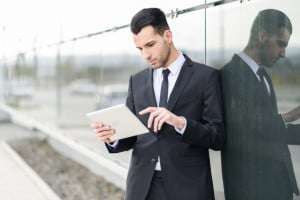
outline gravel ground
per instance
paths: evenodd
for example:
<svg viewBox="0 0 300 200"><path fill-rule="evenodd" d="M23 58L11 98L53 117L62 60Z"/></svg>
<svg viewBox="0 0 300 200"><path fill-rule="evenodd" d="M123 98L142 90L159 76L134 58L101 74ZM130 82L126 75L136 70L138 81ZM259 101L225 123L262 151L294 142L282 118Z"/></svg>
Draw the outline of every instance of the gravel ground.
<svg viewBox="0 0 300 200"><path fill-rule="evenodd" d="M92 173L88 169L73 161L64 157L53 149L45 140L33 139L24 139L20 140L16 140L9 143L19 154L40 176L53 190L62 200L119 200L124 198L124 191L107 182L106 180Z"/></svg>

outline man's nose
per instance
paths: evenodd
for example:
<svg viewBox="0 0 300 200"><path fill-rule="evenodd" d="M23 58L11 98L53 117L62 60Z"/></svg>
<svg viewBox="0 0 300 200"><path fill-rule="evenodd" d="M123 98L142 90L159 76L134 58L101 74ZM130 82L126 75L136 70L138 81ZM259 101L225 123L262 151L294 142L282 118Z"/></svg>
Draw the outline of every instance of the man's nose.
<svg viewBox="0 0 300 200"><path fill-rule="evenodd" d="M150 60L151 56L151 55L148 51L144 50L143 49L142 54L143 58L146 60Z"/></svg>
<svg viewBox="0 0 300 200"><path fill-rule="evenodd" d="M281 49L280 53L280 57L283 58L286 56L286 49L284 48L282 49Z"/></svg>

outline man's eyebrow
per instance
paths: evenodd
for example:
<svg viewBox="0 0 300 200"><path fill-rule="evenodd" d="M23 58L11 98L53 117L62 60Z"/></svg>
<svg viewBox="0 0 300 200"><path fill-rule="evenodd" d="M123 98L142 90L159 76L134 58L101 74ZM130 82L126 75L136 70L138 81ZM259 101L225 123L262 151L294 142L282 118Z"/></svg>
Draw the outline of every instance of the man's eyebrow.
<svg viewBox="0 0 300 200"><path fill-rule="evenodd" d="M145 46L155 42L156 41L152 40L147 42L146 41Z"/></svg>

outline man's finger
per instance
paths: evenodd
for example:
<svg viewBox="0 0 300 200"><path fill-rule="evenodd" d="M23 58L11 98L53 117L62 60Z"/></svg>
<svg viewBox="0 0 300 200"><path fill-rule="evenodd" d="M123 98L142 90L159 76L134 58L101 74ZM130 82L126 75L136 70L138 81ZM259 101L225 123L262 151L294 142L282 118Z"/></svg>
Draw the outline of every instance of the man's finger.
<svg viewBox="0 0 300 200"><path fill-rule="evenodd" d="M139 112L140 115L142 115L153 112L158 108L156 107L147 107L147 108Z"/></svg>
<svg viewBox="0 0 300 200"><path fill-rule="evenodd" d="M108 138L109 139L111 137L98 137L101 141L106 142Z"/></svg>
<svg viewBox="0 0 300 200"><path fill-rule="evenodd" d="M99 128L105 125L101 122L92 122L91 125L92 128Z"/></svg>
<svg viewBox="0 0 300 200"><path fill-rule="evenodd" d="M101 138L104 137L109 137L113 135L113 132L111 131L103 131L105 132L97 133L96 136Z"/></svg>
<svg viewBox="0 0 300 200"><path fill-rule="evenodd" d="M110 130L103 131L96 133L96 135L99 134L99 135L103 134L104 135L108 133L116 134L114 133L116 133L115 129L108 129Z"/></svg>
<svg viewBox="0 0 300 200"><path fill-rule="evenodd" d="M111 133L104 136L103 137L99 136L100 139L105 142L108 141L109 141L109 143L116 141L115 140L114 138L113 140L114 133L115 135L115 129L114 131L113 129Z"/></svg>
<svg viewBox="0 0 300 200"><path fill-rule="evenodd" d="M159 122L158 127L158 131L161 130L161 129L163 125L166 121L168 117L169 116L164 116Z"/></svg>
<svg viewBox="0 0 300 200"><path fill-rule="evenodd" d="M159 127L159 124L162 118L163 120L164 116L163 113L160 113L154 120L154 125L153 123L154 131L154 132L158 132L159 128L158 130Z"/></svg>
<svg viewBox="0 0 300 200"><path fill-rule="evenodd" d="M95 132L98 133L105 131L109 131L112 129L110 127L107 126L103 127L94 129Z"/></svg>
<svg viewBox="0 0 300 200"><path fill-rule="evenodd" d="M153 112L149 115L148 122L147 126L148 124L148 128L151 128L153 123L154 118L159 115L159 111L155 111L157 112Z"/></svg>
<svg viewBox="0 0 300 200"><path fill-rule="evenodd" d="M106 131L95 135L99 138L99 139L103 141L107 139L108 138L112 137L115 133L113 130L111 131Z"/></svg>

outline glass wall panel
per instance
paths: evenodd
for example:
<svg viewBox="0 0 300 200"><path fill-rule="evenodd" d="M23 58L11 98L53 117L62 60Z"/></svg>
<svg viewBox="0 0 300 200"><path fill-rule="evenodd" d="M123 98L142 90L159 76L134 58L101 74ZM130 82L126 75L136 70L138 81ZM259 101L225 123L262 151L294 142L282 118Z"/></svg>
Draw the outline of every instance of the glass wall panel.
<svg viewBox="0 0 300 200"><path fill-rule="evenodd" d="M222 154L222 163L224 188L227 199L290 199L297 193L300 179L300 162L299 158L300 152L299 143L300 145L299 109L292 110L300 105L299 80L300 72L299 63L300 26L299 28L300 17L297 13L299 5L298 1L263 0L255 1L230 3L207 10L207 63L221 69L227 137L227 142ZM223 189L219 175L216 190Z"/></svg>
<svg viewBox="0 0 300 200"><path fill-rule="evenodd" d="M183 14L174 19L170 19L170 25L173 31L175 45L182 51L192 58L195 61L203 63L205 62L205 14L204 10L200 10L192 12Z"/></svg>
<svg viewBox="0 0 300 200"><path fill-rule="evenodd" d="M30 41L34 46L44 46L35 50L13 56L7 64L7 69L3 68L3 82L6 82L6 102L10 105L32 118L50 127L57 128L61 134L75 141L100 154L107 156L108 154L104 146L95 136L89 125L89 121L84 115L89 112L125 102L129 76L149 66L143 59L133 43L132 35L129 28L113 31L88 38L65 43L60 45L46 46L44 44L52 44L60 40L67 41L72 38L122 25L128 24L132 16L139 10L146 7L159 7L166 13L202 4L204 0L198 1L190 0L188 1L172 1L172 4L159 1L112 1L99 11L98 7L79 1L75 2L71 10L65 10L58 6L57 15L53 20L47 19L52 28L51 37L47 40L46 30L35 29L37 35L34 42ZM187 13L168 19L172 31L176 47L196 61L205 63L205 11L201 10ZM119 154L108 156L124 166L128 166L130 152ZM49 9L56 7L52 3ZM25 48L31 49L30 44ZM134 5L128 7L128 3Z"/></svg>

